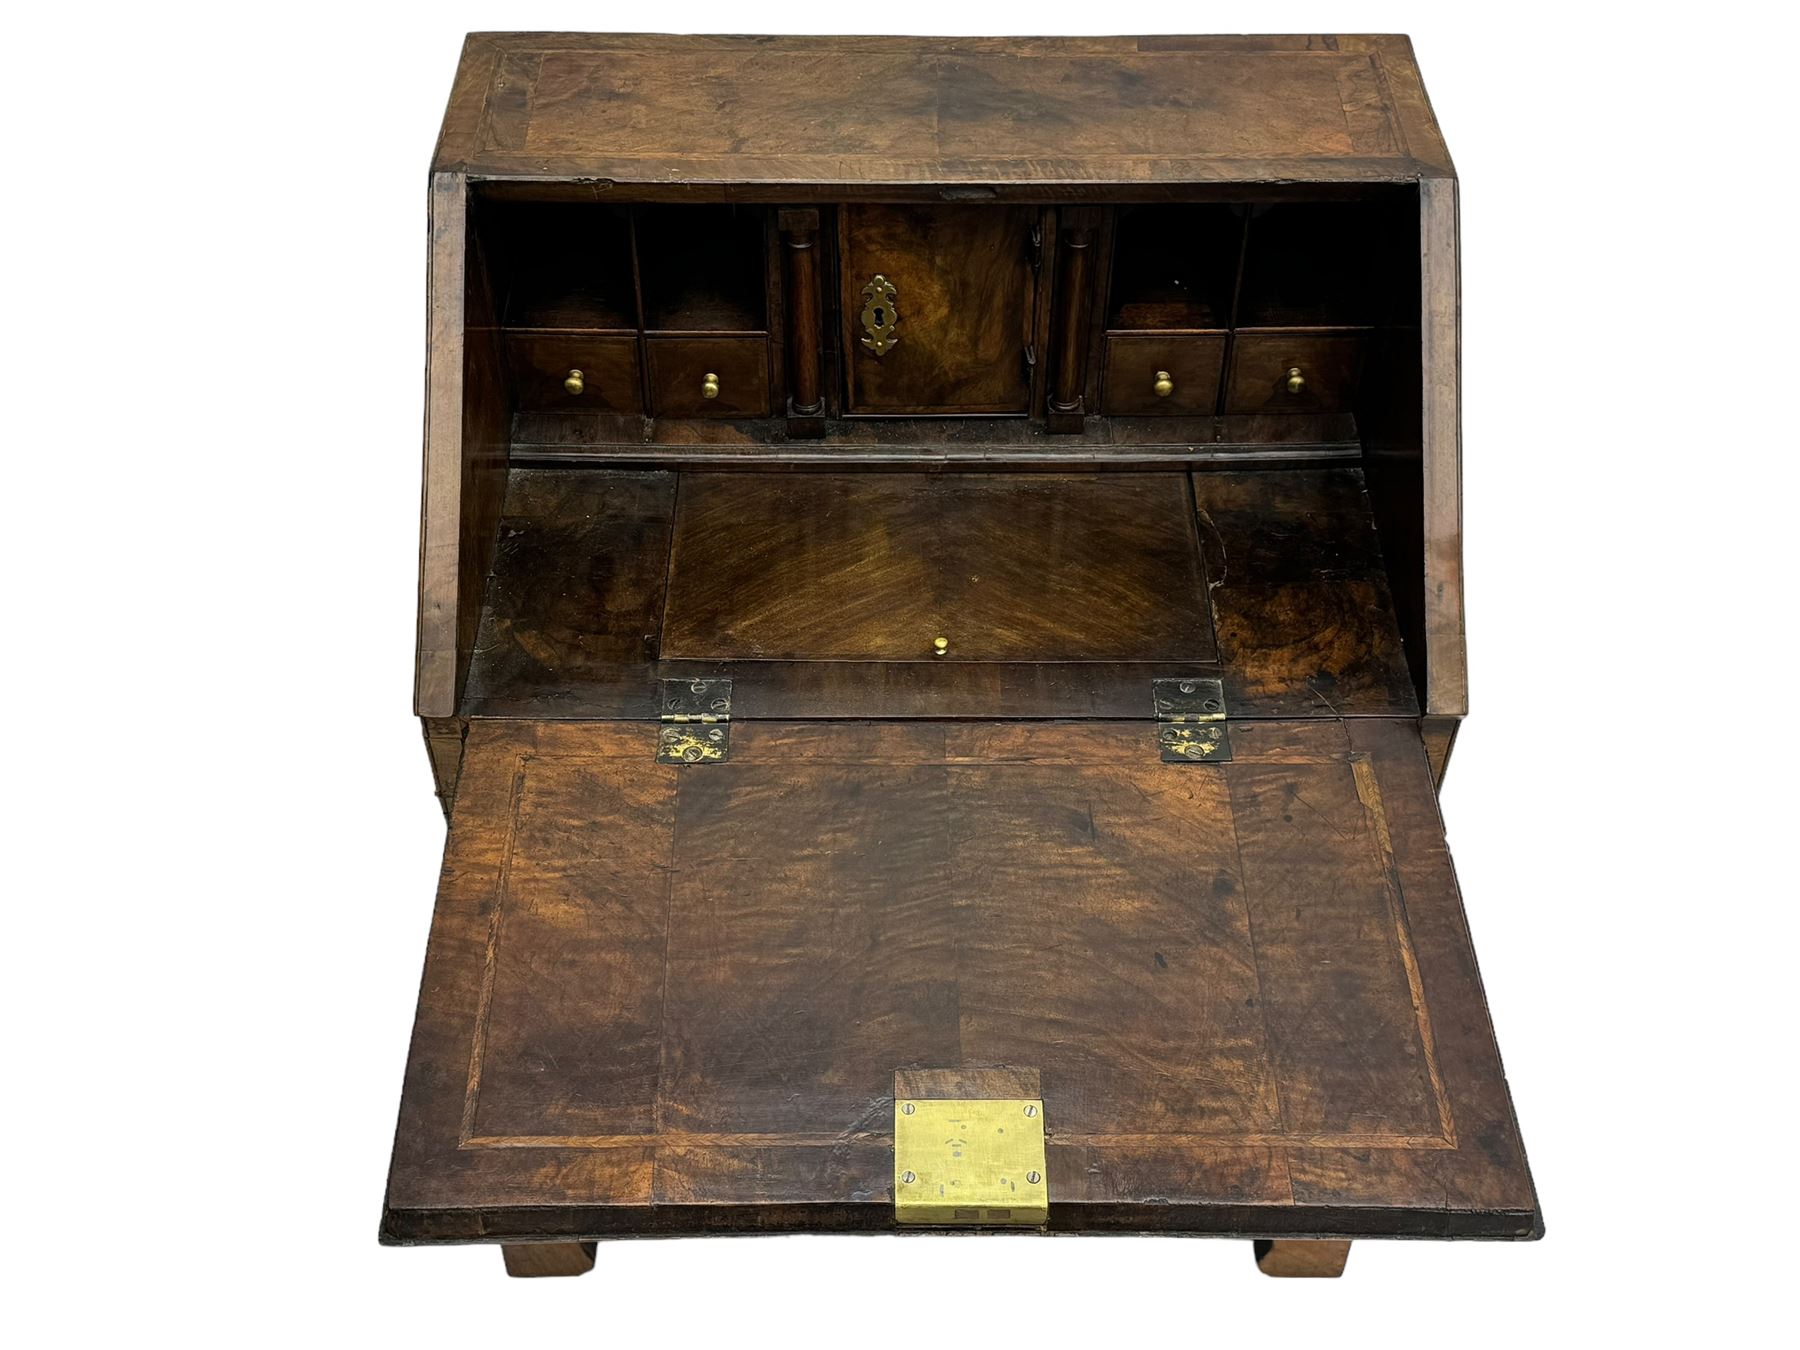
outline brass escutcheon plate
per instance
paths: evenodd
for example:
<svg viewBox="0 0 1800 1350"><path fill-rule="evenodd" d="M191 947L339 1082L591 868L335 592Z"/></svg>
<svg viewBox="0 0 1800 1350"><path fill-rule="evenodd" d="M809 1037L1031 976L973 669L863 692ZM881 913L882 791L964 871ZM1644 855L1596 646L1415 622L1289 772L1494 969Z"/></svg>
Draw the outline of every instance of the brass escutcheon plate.
<svg viewBox="0 0 1800 1350"><path fill-rule="evenodd" d="M883 355L899 341L896 332L898 319L896 288L882 275L878 274L862 288L864 304L860 317L866 335L861 340L862 345L878 356Z"/></svg>

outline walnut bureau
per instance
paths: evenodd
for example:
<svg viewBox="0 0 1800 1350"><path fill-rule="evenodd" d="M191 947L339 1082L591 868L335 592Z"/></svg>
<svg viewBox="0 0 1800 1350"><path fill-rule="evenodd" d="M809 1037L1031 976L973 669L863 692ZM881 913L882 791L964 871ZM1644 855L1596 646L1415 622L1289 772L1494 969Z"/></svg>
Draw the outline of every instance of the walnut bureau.
<svg viewBox="0 0 1800 1350"><path fill-rule="evenodd" d="M609 1236L987 1228L1249 1238L1268 1274L1338 1274L1354 1238L1536 1238L1543 1226L1488 1017L1435 797L1466 702L1459 508L1457 181L1405 37L930 39L479 34L465 43L430 176L429 338L416 703L449 829L380 1232L386 1243L498 1243L514 1275L577 1273Z"/></svg>

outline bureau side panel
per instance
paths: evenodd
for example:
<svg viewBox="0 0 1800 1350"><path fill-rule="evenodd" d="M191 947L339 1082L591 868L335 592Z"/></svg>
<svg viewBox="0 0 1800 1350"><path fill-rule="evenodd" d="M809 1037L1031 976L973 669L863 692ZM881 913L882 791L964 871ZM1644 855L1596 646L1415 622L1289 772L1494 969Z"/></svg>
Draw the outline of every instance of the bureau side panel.
<svg viewBox="0 0 1800 1350"><path fill-rule="evenodd" d="M1462 562L1460 395L1460 315L1457 187L1453 178L1423 179L1418 188L1419 280L1416 326L1397 324L1377 340L1357 417L1365 440L1364 469L1410 670L1425 714L1445 718L1460 718L1468 709Z"/></svg>
<svg viewBox="0 0 1800 1350"><path fill-rule="evenodd" d="M1458 717L1468 711L1462 556L1461 491L1459 212L1457 180L1448 177L1423 179L1420 184L1420 220L1423 276L1421 322L1423 373L1423 409L1424 611L1426 654L1425 708L1428 713Z"/></svg>
<svg viewBox="0 0 1800 1350"><path fill-rule="evenodd" d="M427 376L415 710L422 717L454 716L476 631L482 588L504 496L510 411L493 305L480 255L469 225L466 181L458 174L436 174L431 182Z"/></svg>

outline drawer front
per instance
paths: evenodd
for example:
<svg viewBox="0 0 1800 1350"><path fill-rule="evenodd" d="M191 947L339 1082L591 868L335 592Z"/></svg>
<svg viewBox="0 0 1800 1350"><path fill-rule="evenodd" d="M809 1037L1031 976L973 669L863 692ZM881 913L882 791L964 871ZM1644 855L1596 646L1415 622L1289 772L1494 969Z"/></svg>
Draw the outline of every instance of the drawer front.
<svg viewBox="0 0 1800 1350"><path fill-rule="evenodd" d="M1353 409L1363 356L1363 338L1354 335L1284 334L1240 334L1236 340L1226 401L1226 413L1339 412Z"/></svg>
<svg viewBox="0 0 1800 1350"><path fill-rule="evenodd" d="M768 340L761 338L652 338L647 341L653 414L668 417L725 416L769 416Z"/></svg>
<svg viewBox="0 0 1800 1350"><path fill-rule="evenodd" d="M530 411L589 411L631 414L641 412L641 386L637 339L633 337L592 337L512 334L507 337L507 348L519 409Z"/></svg>
<svg viewBox="0 0 1800 1350"><path fill-rule="evenodd" d="M1107 337L1103 409L1110 415L1165 415L1212 416L1222 376L1225 342L1224 335L1194 335L1182 336L1134 335Z"/></svg>

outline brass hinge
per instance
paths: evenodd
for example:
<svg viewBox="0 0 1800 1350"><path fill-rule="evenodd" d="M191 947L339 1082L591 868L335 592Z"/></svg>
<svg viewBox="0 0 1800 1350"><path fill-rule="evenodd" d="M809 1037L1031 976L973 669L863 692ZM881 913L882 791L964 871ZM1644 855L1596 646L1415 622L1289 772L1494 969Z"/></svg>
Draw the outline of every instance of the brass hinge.
<svg viewBox="0 0 1800 1350"><path fill-rule="evenodd" d="M729 678L666 680L662 682L662 728L658 738L656 758L658 763L678 765L725 761L729 756L732 682Z"/></svg>
<svg viewBox="0 0 1800 1350"><path fill-rule="evenodd" d="M1225 762L1232 758L1222 681L1214 678L1189 677L1153 680L1153 700L1158 726L1158 742L1162 762Z"/></svg>
<svg viewBox="0 0 1800 1350"><path fill-rule="evenodd" d="M1006 1226L1039 1226L1048 1220L1048 1189L1042 1100L1026 1099L940 1099L908 1098L895 1100L894 1190L896 1219L900 1224Z"/></svg>

